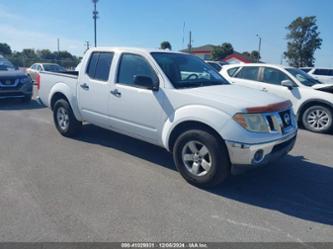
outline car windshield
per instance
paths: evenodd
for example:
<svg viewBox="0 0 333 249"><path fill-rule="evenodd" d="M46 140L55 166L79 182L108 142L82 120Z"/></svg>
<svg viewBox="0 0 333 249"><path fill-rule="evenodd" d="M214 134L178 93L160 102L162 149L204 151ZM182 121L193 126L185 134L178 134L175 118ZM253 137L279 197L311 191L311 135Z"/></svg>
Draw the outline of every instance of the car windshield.
<svg viewBox="0 0 333 249"><path fill-rule="evenodd" d="M44 64L43 66L45 71L56 72L62 72L66 70L62 67L56 64Z"/></svg>
<svg viewBox="0 0 333 249"><path fill-rule="evenodd" d="M8 60L4 58L0 58L0 71L8 71L15 70L15 68L13 64Z"/></svg>
<svg viewBox="0 0 333 249"><path fill-rule="evenodd" d="M206 86L216 85L229 84L213 67L207 64L202 60L195 56L186 54L170 53L159 52L155 52L151 54L171 82L175 88L205 87Z"/></svg>
<svg viewBox="0 0 333 249"><path fill-rule="evenodd" d="M300 68L300 70L305 71L303 72L307 73L312 69L310 68Z"/></svg>
<svg viewBox="0 0 333 249"><path fill-rule="evenodd" d="M296 78L301 82L299 83L301 83L306 86L310 86L310 87L317 84L321 84L321 82L313 78L309 75L303 71L299 69L293 68L287 68L286 70L290 73Z"/></svg>

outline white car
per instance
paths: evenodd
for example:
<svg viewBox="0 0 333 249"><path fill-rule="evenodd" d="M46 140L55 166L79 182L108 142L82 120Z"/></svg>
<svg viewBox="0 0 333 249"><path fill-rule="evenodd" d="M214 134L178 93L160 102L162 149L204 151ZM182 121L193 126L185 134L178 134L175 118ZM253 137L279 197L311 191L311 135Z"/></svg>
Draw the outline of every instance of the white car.
<svg viewBox="0 0 333 249"><path fill-rule="evenodd" d="M42 72L40 76L41 86L39 94L41 101L52 109L56 128L63 136L73 136L78 132L83 121L136 138L162 147L173 153L174 161L179 171L187 181L200 186L214 185L221 182L229 175L231 165L243 165L254 166L264 164L277 159L291 150L296 140L297 124L290 102L282 98L243 87L231 85L219 74L199 58L192 55L161 50L150 50L131 48L93 48L86 53L82 61L81 67L77 74Z"/></svg>
<svg viewBox="0 0 333 249"><path fill-rule="evenodd" d="M320 68L314 67L316 68L310 67L304 67L299 69L307 73L314 78L322 82L323 83L333 83L333 68Z"/></svg>
<svg viewBox="0 0 333 249"><path fill-rule="evenodd" d="M229 63L221 61L214 61L206 60L205 62L210 65L214 68L215 68L219 73L224 65L228 65Z"/></svg>
<svg viewBox="0 0 333 249"><path fill-rule="evenodd" d="M302 71L302 70L286 66L266 64L243 64L241 65L227 65L222 68L221 74L232 83L260 90L266 92L275 94L279 96L290 100L293 104L294 111L297 115L299 121L303 124L305 128L314 132L318 132L322 133L332 131L333 127L333 84L324 84Z"/></svg>

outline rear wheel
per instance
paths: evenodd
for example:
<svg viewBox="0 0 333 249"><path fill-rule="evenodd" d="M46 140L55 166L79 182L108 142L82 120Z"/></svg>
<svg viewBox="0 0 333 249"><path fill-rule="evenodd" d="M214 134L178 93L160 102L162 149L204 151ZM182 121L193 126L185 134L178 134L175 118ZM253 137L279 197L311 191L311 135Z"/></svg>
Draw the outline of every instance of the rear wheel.
<svg viewBox="0 0 333 249"><path fill-rule="evenodd" d="M64 136L68 137L72 137L76 135L80 130L82 126L82 123L77 120L69 104L66 100L62 99L59 99L55 104L53 109L53 113L55 125L58 131Z"/></svg>
<svg viewBox="0 0 333 249"><path fill-rule="evenodd" d="M180 135L176 141L173 151L174 160L178 170L183 177L191 184L201 187L208 187L216 185L224 181L230 175L230 164L227 150L225 145L209 132L201 130L189 130Z"/></svg>
<svg viewBox="0 0 333 249"><path fill-rule="evenodd" d="M333 119L332 110L327 107L320 105L316 105L310 107L305 110L302 116L302 122L305 128L311 131L321 133L325 133L332 130L333 128Z"/></svg>

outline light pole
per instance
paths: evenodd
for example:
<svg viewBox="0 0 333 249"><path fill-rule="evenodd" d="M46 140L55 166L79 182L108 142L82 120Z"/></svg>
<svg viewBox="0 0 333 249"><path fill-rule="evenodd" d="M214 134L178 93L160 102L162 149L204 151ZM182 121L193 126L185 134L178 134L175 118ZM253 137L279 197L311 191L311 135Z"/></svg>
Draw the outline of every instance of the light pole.
<svg viewBox="0 0 333 249"><path fill-rule="evenodd" d="M93 17L94 21L94 44L96 48L97 46L97 24L98 12L96 8L96 7L98 0L92 0L92 1L94 5Z"/></svg>
<svg viewBox="0 0 333 249"><path fill-rule="evenodd" d="M259 61L259 60L261 52L261 39L262 41L261 35L260 37L258 33L256 36L257 36L259 40L258 53L259 51L258 63Z"/></svg>

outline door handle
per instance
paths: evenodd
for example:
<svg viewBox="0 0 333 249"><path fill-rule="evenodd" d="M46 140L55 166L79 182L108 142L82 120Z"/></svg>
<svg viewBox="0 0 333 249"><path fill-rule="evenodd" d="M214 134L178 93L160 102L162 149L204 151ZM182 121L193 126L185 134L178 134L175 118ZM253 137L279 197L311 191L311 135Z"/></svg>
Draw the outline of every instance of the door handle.
<svg viewBox="0 0 333 249"><path fill-rule="evenodd" d="M121 97L121 92L118 91L118 89L114 89L116 90L111 90L110 93L117 97Z"/></svg>
<svg viewBox="0 0 333 249"><path fill-rule="evenodd" d="M89 87L87 83L84 83L80 85L81 88L85 90L89 90Z"/></svg>
<svg viewBox="0 0 333 249"><path fill-rule="evenodd" d="M262 91L267 92L269 91L265 88L262 88Z"/></svg>

